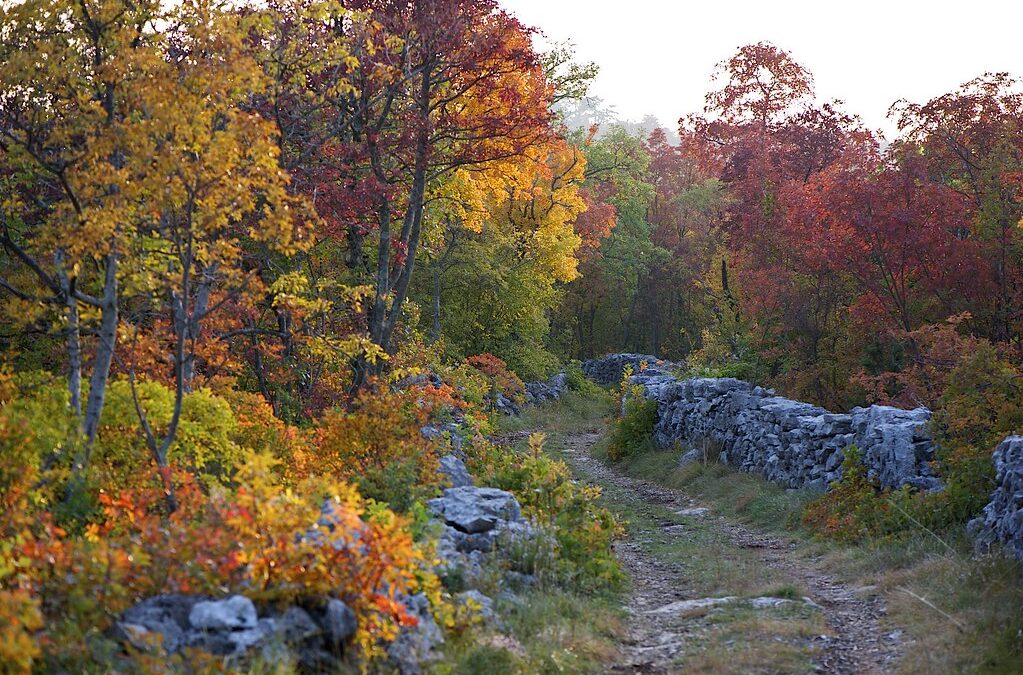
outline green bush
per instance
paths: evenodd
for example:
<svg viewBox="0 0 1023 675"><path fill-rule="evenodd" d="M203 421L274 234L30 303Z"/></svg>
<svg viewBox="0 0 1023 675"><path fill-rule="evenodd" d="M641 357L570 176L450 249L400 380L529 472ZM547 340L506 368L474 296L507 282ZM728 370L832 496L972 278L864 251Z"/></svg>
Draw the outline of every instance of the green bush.
<svg viewBox="0 0 1023 675"><path fill-rule="evenodd" d="M946 489L928 499L933 508L923 511L930 525L939 526L966 521L977 514L987 502L994 485L993 451L1006 436L1023 431L1023 373L1003 358L991 344L982 342L964 357L949 374L948 383L939 400L939 407L932 420L935 439L939 447L940 473Z"/></svg>
<svg viewBox="0 0 1023 675"><path fill-rule="evenodd" d="M842 468L842 478L832 484L829 492L814 500L804 508L803 523L824 536L845 542L854 542L895 533L911 522L903 515L912 498L908 488L897 491L880 491L877 481L868 478L867 469L862 460L862 453L855 445L846 448Z"/></svg>
<svg viewBox="0 0 1023 675"><path fill-rule="evenodd" d="M530 573L543 572L542 567L562 585L589 590L617 588L624 578L611 548L612 541L620 534L620 526L610 511L598 504L601 489L575 481L567 464L549 457L543 450L543 434L535 434L529 438L529 452L521 452L477 438L468 449L468 469L484 484L512 492L521 504L525 515L539 524L554 536L558 548L553 559L542 550L513 551L522 563L533 566Z"/></svg>
<svg viewBox="0 0 1023 675"><path fill-rule="evenodd" d="M564 371L566 378L566 384L570 390L586 395L598 395L601 391L599 386L585 376L583 371L581 362L577 360L572 360L565 365Z"/></svg>
<svg viewBox="0 0 1023 675"><path fill-rule="evenodd" d="M654 450L653 432L657 419L657 401L645 399L641 392L633 392L625 398L623 416L616 421L610 435L608 449L608 458L612 461L618 461L627 457Z"/></svg>

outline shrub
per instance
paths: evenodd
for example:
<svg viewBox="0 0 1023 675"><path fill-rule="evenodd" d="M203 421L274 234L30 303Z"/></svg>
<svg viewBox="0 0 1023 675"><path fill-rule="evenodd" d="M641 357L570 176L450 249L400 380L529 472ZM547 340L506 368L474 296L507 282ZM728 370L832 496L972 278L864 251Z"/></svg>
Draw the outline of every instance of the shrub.
<svg viewBox="0 0 1023 675"><path fill-rule="evenodd" d="M169 462L217 480L227 480L244 451L235 440L238 433L238 423L229 403L206 388L184 395L181 416L175 439L168 453ZM153 476L152 461L143 441L141 428L132 398L131 387L129 381L121 380L109 384L92 464L100 486L114 490L147 481ZM141 406L146 413L150 425L159 439L165 432L173 415L174 391L168 387L155 381L139 381L136 387Z"/></svg>
<svg viewBox="0 0 1023 675"><path fill-rule="evenodd" d="M1023 373L999 355L994 346L982 341L963 357L949 374L946 386L939 400L939 407L931 422L939 449L940 471L945 487L939 498L941 520L928 518L934 526L964 521L977 514L987 502L994 485L993 450L1008 435L1023 431Z"/></svg>
<svg viewBox="0 0 1023 675"><path fill-rule="evenodd" d="M288 474L295 479L322 473L357 484L363 495L386 503L396 510L406 513L416 501L434 497L440 486L437 443L423 437L421 431L435 407L451 404L450 392L427 386L397 392L383 391L379 392L365 391L359 394L349 410L336 410L329 412L319 421L312 435L312 446L308 451L295 453L289 460Z"/></svg>
<svg viewBox="0 0 1023 675"><path fill-rule="evenodd" d="M577 360L572 360L565 365L564 370L566 378L566 383L569 389L587 395L595 395L600 391L600 387L584 375L581 362Z"/></svg>
<svg viewBox="0 0 1023 675"><path fill-rule="evenodd" d="M563 462L550 458L543 450L544 437L535 433L529 440L529 451L523 453L479 439L475 440L468 449L468 469L484 483L512 492L521 503L525 515L553 533L558 545L552 572L563 583L583 588L614 588L624 579L611 548L612 541L622 532L612 513L598 504L600 493L599 487L582 484L573 479L569 467Z"/></svg>
<svg viewBox="0 0 1023 675"><path fill-rule="evenodd" d="M653 450L653 431L657 421L657 401L646 399L642 386L630 384L631 368L626 367L619 389L619 398L622 415L616 422L610 433L608 447L608 460L618 461L626 457Z"/></svg>
<svg viewBox="0 0 1023 675"><path fill-rule="evenodd" d="M484 353L468 357L466 363L483 373L489 380L493 392L500 393L515 401L521 401L525 391L524 384L517 374L511 371L503 360L489 353Z"/></svg>
<svg viewBox="0 0 1023 675"><path fill-rule="evenodd" d="M382 655L382 643L395 638L400 627L417 621L399 600L400 595L423 592L440 605L440 584L427 567L428 556L414 544L406 521L378 503L363 499L353 487L334 479L312 476L289 489L280 484L273 457L253 454L237 468L237 491L218 485L207 496L189 472L175 472L180 508L172 514L163 513L163 494L158 487L141 487L101 495L104 516L80 537L70 537L53 524L47 513L34 510L29 490L4 495L0 526L3 544L0 559L0 593L3 601L19 600L14 609L24 615L22 626L32 626L31 598L46 598L47 631L33 636L42 652L56 665L75 666L102 661L102 645L85 634L98 638L120 612L141 598L164 592L224 594L238 592L265 603L316 602L329 596L342 598L358 615L357 643L366 659Z"/></svg>
<svg viewBox="0 0 1023 675"><path fill-rule="evenodd" d="M862 452L855 446L846 447L842 468L842 478L831 485L829 492L809 503L804 510L803 523L824 536L846 542L854 542L896 531L906 521L892 508L892 492L880 492L877 481L868 479L867 469L862 460ZM904 502L908 493L902 491L899 495Z"/></svg>

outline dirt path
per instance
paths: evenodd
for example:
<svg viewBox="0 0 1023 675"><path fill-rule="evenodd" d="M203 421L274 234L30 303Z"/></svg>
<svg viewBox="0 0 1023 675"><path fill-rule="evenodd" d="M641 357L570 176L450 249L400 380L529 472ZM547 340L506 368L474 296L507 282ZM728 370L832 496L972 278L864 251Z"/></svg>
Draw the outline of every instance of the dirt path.
<svg viewBox="0 0 1023 675"><path fill-rule="evenodd" d="M741 642L763 639L787 641L807 655L810 672L841 673L890 673L898 656L898 633L884 626L884 608L880 600L837 580L797 553L799 544L762 535L707 511L682 492L623 475L592 457L589 450L601 435L596 432L569 435L564 439L566 459L581 477L603 486L610 498L630 508L663 514L665 509L684 517L680 523L670 519L658 525L668 541L694 531L687 523L694 519L722 542L721 566L741 557L765 568L760 571L803 590L807 597L780 602L814 612L816 622L826 624L826 630L815 635L799 634L765 637L761 634L732 635L715 646L726 658L744 648ZM627 604L629 618L627 639L623 640L621 662L611 667L609 672L678 672L678 660L689 653L691 645L707 644L707 609L699 604L720 601L720 597L704 598L696 592L685 561L651 553L651 547L664 540L657 536L643 540L632 534L616 546L616 553L633 582ZM759 672L788 672L792 665L751 662L748 666ZM721 662L725 669L735 672L748 672L738 655L735 660ZM717 672L713 661L702 663L703 668ZM735 628L766 624L747 621ZM773 599L760 599L769 607ZM742 596L741 590L725 596Z"/></svg>

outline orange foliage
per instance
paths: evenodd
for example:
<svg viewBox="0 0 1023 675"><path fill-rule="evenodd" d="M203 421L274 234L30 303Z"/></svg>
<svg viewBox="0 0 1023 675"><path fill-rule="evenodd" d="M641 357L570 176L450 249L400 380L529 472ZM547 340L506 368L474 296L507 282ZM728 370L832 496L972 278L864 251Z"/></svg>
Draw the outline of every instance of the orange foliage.
<svg viewBox="0 0 1023 675"><path fill-rule="evenodd" d="M505 361L490 353L483 353L466 358L466 363L477 369L491 380L491 384L501 393L510 398L520 400L525 391L524 383L518 376L509 369Z"/></svg>
<svg viewBox="0 0 1023 675"><path fill-rule="evenodd" d="M367 659L381 655L381 641L393 640L401 626L416 622L398 596L422 591L439 603L439 583L427 568L427 556L413 543L407 521L382 506L363 499L352 485L312 475L288 490L280 485L274 471L276 461L265 455L252 455L238 468L236 492L220 487L205 495L189 472L174 473L180 509L166 515L160 488L141 488L100 496L103 519L87 527L83 536L72 537L54 524L49 512L34 510L27 482L2 496L0 567L0 615L10 627L1 632L5 649L17 650L29 664L36 654L56 650L76 662L87 663L89 646L69 644L51 629L32 635L41 628L38 599L46 598L45 613L72 620L68 625L105 630L117 614L144 597L166 592L222 594L235 591L266 602L314 601L338 596L356 612L359 627L355 640Z"/></svg>
<svg viewBox="0 0 1023 675"><path fill-rule="evenodd" d="M294 479L320 473L356 483L364 495L386 502L401 512L410 508L414 500L434 496L439 485L437 444L421 436L421 428L426 425L433 412L455 404L450 388L426 385L396 392L367 390L360 393L348 409L330 411L320 420L313 434L309 451L295 452L288 462L287 474Z"/></svg>

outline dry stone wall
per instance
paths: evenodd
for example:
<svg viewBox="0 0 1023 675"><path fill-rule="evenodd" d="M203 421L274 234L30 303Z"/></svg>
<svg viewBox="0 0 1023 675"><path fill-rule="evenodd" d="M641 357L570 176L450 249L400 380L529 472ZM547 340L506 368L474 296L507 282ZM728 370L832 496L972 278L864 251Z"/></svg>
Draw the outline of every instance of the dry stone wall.
<svg viewBox="0 0 1023 675"><path fill-rule="evenodd" d="M990 500L979 517L968 524L968 529L974 536L978 549L985 552L992 544L1001 543L1017 558L1023 561L1023 436L1010 436L1005 439L994 452L993 459L996 473L994 490Z"/></svg>
<svg viewBox="0 0 1023 675"><path fill-rule="evenodd" d="M631 382L642 386L647 397L657 401L658 415L654 433L660 447L712 448L717 459L742 471L762 474L766 478L790 488L807 488L823 492L831 481L839 479L845 449L853 444L860 448L871 476L884 487L910 485L927 491L940 485L929 466L936 450L927 428L931 413L927 409L903 410L886 406L858 407L847 413L833 413L814 405L777 396L774 391L731 378L702 378L680 379L672 374L676 364L660 361L649 355L617 354L582 364L585 373L597 382L606 384L619 381L626 366L633 367Z"/></svg>
<svg viewBox="0 0 1023 675"><path fill-rule="evenodd" d="M642 386L646 397L657 402L657 420L654 431L655 441L661 447L683 446L682 461L695 459L709 450L714 459L789 487L823 491L840 476L846 448L854 445L861 450L869 475L887 489L908 485L923 490L942 489L930 466L937 450L927 427L932 413L926 408L907 410L886 406L857 407L846 413L834 413L814 405L777 396L774 391L731 378L680 378L673 374L682 368L649 355L616 354L582 363L584 372L594 381L607 385L619 382L627 365L634 371L629 381ZM1009 436L992 454L996 472L995 489L982 514L967 526L981 551L998 543L1023 562L1023 436Z"/></svg>

